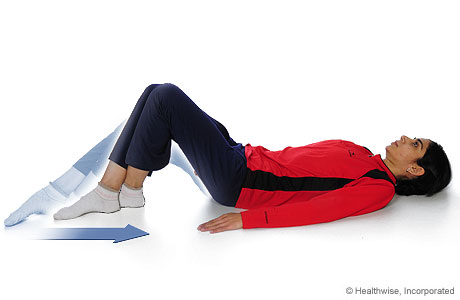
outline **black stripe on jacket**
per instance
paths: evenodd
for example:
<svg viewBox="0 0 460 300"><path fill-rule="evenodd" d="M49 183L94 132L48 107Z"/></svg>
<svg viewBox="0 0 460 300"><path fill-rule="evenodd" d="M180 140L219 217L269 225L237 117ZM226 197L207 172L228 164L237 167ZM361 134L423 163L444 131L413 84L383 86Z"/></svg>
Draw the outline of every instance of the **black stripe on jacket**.
<svg viewBox="0 0 460 300"><path fill-rule="evenodd" d="M244 180L243 188L255 189L269 191L326 191L338 189L355 180L356 179L342 178L318 177L299 177L277 176L272 173L259 170L254 171L248 168L247 169L245 182ZM359 178L368 177L376 179L381 179L389 181L393 186L394 184L386 172L377 169L373 169Z"/></svg>

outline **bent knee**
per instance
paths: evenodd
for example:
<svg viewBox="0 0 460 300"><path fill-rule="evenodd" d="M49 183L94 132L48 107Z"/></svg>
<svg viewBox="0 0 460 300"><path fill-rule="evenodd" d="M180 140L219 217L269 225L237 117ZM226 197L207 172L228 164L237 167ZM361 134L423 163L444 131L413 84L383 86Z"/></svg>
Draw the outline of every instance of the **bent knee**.
<svg viewBox="0 0 460 300"><path fill-rule="evenodd" d="M149 93L153 91L154 90L160 93L166 93L174 91L180 91L180 89L175 85L171 83L164 83L162 84L151 84L146 87L144 91L144 93Z"/></svg>
<svg viewBox="0 0 460 300"><path fill-rule="evenodd" d="M164 83L157 87L154 91L157 97L155 97L157 102L161 102L163 106L164 105L173 106L176 104L181 105L182 101L186 98L185 95L181 89L175 85L170 83Z"/></svg>
<svg viewBox="0 0 460 300"><path fill-rule="evenodd" d="M159 94L160 93L163 96L168 96L175 95L179 92L182 92L179 87L171 83L165 83L160 85L159 85L157 89Z"/></svg>
<svg viewBox="0 0 460 300"><path fill-rule="evenodd" d="M162 85L160 84L151 84L147 86L144 91L144 94L148 94L147 95L151 93L149 92L151 92L156 88Z"/></svg>

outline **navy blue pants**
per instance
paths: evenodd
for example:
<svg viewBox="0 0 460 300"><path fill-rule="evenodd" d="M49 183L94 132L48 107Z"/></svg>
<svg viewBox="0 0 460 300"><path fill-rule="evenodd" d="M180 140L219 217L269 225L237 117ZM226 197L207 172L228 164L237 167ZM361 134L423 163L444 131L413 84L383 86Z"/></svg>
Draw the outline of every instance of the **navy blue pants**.
<svg viewBox="0 0 460 300"><path fill-rule="evenodd" d="M208 190L214 200L223 205L234 207L241 191L246 172L246 161L243 145L233 140L224 126L201 110L181 89L174 85L168 84L153 84L147 87L136 104L117 141L109 157L110 160L125 168L129 165L142 170L149 171L148 176L151 176L152 172L163 168L169 163L171 150L171 139L177 143Z"/></svg>

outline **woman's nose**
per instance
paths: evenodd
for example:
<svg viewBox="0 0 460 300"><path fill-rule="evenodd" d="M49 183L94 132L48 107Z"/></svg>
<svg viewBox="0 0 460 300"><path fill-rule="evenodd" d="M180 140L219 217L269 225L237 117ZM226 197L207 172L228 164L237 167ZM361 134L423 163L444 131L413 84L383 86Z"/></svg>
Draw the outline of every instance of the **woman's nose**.
<svg viewBox="0 0 460 300"><path fill-rule="evenodd" d="M408 139L408 137L404 135L402 136L401 137L401 141L404 142L405 142L406 139Z"/></svg>

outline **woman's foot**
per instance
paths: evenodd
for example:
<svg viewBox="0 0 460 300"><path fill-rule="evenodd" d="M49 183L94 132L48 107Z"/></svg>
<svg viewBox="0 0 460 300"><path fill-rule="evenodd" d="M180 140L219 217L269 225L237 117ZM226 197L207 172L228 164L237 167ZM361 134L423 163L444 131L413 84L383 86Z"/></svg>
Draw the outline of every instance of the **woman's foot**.
<svg viewBox="0 0 460 300"><path fill-rule="evenodd" d="M119 193L113 190L110 190L99 183L98 182L98 186L75 203L71 206L63 208L54 215L54 219L59 220L65 220L75 218L87 213L97 212L102 213L110 213L115 212L120 210L120 206L118 198Z"/></svg>
<svg viewBox="0 0 460 300"><path fill-rule="evenodd" d="M67 200L67 197L63 195L59 192L49 183L47 186L35 193L23 204L7 218L4 222L4 226L12 226L17 224L21 222L26 219L29 215L36 214L46 214L52 211L56 206L64 204Z"/></svg>
<svg viewBox="0 0 460 300"><path fill-rule="evenodd" d="M143 188L141 187L138 188L130 187L124 183L121 188L119 195L119 199L120 205L123 208L127 207L132 208L143 207L145 203L145 199L143 193Z"/></svg>

